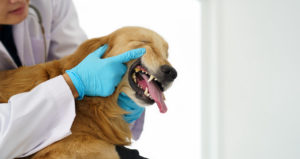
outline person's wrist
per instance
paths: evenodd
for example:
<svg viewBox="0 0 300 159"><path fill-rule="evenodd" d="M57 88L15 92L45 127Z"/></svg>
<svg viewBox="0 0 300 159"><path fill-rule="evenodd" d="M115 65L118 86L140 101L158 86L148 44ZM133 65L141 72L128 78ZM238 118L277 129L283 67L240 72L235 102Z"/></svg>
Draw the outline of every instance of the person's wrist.
<svg viewBox="0 0 300 159"><path fill-rule="evenodd" d="M71 70L66 70L66 73L69 77L76 90L78 94L78 98L75 99L82 100L84 98L85 92L85 88L83 82L82 82L80 77L79 76L75 71Z"/></svg>
<svg viewBox="0 0 300 159"><path fill-rule="evenodd" d="M63 76L66 82L70 88L71 91L75 99L79 97L79 95L71 79L67 73L64 73Z"/></svg>

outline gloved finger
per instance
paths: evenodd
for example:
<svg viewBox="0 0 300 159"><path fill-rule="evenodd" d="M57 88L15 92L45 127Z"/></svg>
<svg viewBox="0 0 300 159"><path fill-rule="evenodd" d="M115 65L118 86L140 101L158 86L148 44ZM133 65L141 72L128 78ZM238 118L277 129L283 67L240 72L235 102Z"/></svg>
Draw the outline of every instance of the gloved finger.
<svg viewBox="0 0 300 159"><path fill-rule="evenodd" d="M145 48L137 48L139 49L134 49L121 54L113 57L111 58L115 61L119 61L117 62L125 63L129 61L140 57L145 54L146 50Z"/></svg>
<svg viewBox="0 0 300 159"><path fill-rule="evenodd" d="M121 100L122 100L122 102L126 103L129 107L127 108L132 108L129 106L136 106L137 104L128 96L123 92L120 93L118 98Z"/></svg>
<svg viewBox="0 0 300 159"><path fill-rule="evenodd" d="M127 66L125 64L121 64L121 66L119 68L119 72L116 74L115 75L114 80L112 82L114 86L117 86L120 82L121 81L123 76L126 72L127 70Z"/></svg>
<svg viewBox="0 0 300 159"><path fill-rule="evenodd" d="M127 111L132 109L136 107L133 106L137 106L136 105L125 93L121 92L119 95L118 100L118 102L121 102L127 105L128 106L122 109L128 110ZM132 107L130 107L131 105Z"/></svg>
<svg viewBox="0 0 300 159"><path fill-rule="evenodd" d="M101 58L106 51L108 47L107 43L106 45L105 43L104 45L100 47L91 54L96 57Z"/></svg>
<svg viewBox="0 0 300 159"><path fill-rule="evenodd" d="M124 92L122 92L119 94L119 98L123 98L128 97Z"/></svg>

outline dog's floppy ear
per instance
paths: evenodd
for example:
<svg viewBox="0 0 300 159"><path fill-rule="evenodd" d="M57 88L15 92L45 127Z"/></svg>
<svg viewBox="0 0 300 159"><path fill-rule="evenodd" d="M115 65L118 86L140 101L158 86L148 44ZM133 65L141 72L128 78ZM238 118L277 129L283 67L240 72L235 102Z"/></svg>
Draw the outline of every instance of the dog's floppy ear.
<svg viewBox="0 0 300 159"><path fill-rule="evenodd" d="M63 66L63 70L66 70L74 67L78 64L87 56L103 45L108 43L108 36L103 36L105 37L95 38L91 39L86 41L80 45L74 53L69 56L65 58L61 61ZM108 52L110 48L109 48L105 51Z"/></svg>
<svg viewBox="0 0 300 159"><path fill-rule="evenodd" d="M76 52L75 51L76 56L82 56L86 57L86 56L94 51L105 44L109 43L108 42L108 37L106 36L99 38L94 38L86 41L82 44L79 47Z"/></svg>

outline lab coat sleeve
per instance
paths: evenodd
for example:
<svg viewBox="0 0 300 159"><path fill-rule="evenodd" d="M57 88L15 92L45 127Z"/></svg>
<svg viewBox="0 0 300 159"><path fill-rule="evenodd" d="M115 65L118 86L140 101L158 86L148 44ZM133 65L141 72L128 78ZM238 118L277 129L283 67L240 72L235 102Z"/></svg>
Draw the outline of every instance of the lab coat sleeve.
<svg viewBox="0 0 300 159"><path fill-rule="evenodd" d="M17 157L21 157L30 155L38 151L54 142L59 140L71 134L70 129L75 117L75 102L71 91L62 76L59 76L40 84L29 92L18 94L11 97L7 103L0 103L0 159L9 159Z"/></svg>
<svg viewBox="0 0 300 159"><path fill-rule="evenodd" d="M51 35L49 53L48 58L49 62L50 60L59 59L67 55L74 53L74 52L78 46L86 40L87 40L87 36L86 35L81 28L79 24L78 18L73 2L70 0L53 0L52 8L53 10L53 14L51 26Z"/></svg>

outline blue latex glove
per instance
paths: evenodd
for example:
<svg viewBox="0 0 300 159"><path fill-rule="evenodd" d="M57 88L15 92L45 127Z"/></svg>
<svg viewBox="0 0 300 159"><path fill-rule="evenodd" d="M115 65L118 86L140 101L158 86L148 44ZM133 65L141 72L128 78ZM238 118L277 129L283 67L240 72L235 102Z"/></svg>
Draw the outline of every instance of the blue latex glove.
<svg viewBox="0 0 300 159"><path fill-rule="evenodd" d="M97 49L97 50L90 54L82 61L76 66L70 70L66 71L73 83L79 95L78 99L82 99L85 95L90 96L101 96L103 97L111 95L114 91L116 86L118 85L127 69L127 65L123 64L129 61L140 57L144 54L146 50L142 48L131 50L117 56L101 59L102 56L105 52L109 45L105 44L105 45Z"/></svg>
<svg viewBox="0 0 300 159"><path fill-rule="evenodd" d="M138 106L135 102L130 99L125 93L121 92L119 95L118 100L118 105L125 110L131 113L127 114L124 115L124 119L127 123L131 123L139 118L146 108Z"/></svg>

